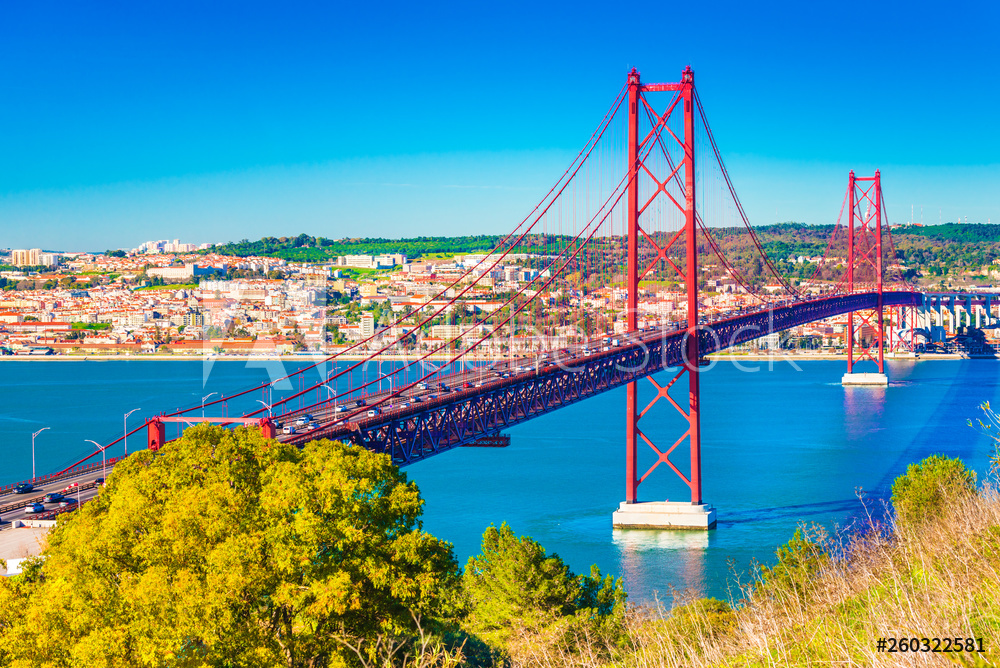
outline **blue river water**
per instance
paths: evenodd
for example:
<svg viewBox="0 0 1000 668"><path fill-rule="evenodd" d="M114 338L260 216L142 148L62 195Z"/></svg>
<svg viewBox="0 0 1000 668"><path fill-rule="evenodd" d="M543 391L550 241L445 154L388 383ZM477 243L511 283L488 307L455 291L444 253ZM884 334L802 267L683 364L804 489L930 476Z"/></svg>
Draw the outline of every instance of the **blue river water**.
<svg viewBox="0 0 1000 668"><path fill-rule="evenodd" d="M593 565L623 578L632 600L643 602L669 598L673 590L727 598L735 576L745 579L753 560L768 562L801 522L816 522L830 529L862 523L867 514L858 494L877 515L894 479L911 463L935 452L961 457L984 477L988 469L992 442L967 423L981 417L980 403L999 400L1000 364L990 360L889 361L889 388L845 388L840 385L843 361L774 362L720 362L702 375L704 500L717 508L718 528L708 532L612 530L610 515L624 495L624 389L609 392L511 429L508 449L460 448L406 468L425 498L424 529L453 543L461 564L478 551L482 532L489 524L507 522L517 533L530 535L580 573ZM140 426L142 417L200 403L203 396L216 392L208 401L278 376L279 362L195 361L6 361L0 361L0 484L31 477L31 433L48 426L35 440L38 474L55 471L89 454L88 438L104 443L122 435L123 413L139 408L129 419L129 428ZM681 433L680 418L670 405L661 401L641 420L642 429L659 447L668 447ZM687 488L663 465L640 486L640 500L688 500ZM273 395L261 390L225 406L234 415L295 390L278 384ZM670 458L686 473L686 448L682 444ZM641 472L654 462L651 449L641 445ZM640 407L653 397L652 384L641 383ZM376 368L356 372L351 383L375 377ZM139 447L144 438L139 433L129 439L130 450ZM219 414L222 405L207 408L207 414ZM288 372L307 363L283 364ZM122 454L122 443L108 453Z"/></svg>

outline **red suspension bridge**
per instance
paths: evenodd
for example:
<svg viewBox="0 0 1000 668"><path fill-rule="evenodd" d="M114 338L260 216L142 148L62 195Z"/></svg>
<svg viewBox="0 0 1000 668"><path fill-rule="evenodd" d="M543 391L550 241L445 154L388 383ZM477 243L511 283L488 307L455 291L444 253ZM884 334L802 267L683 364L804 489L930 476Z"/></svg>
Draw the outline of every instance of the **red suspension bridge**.
<svg viewBox="0 0 1000 668"><path fill-rule="evenodd" d="M702 500L700 375L709 355L783 329L849 313L846 382L885 383L883 353L894 329L885 322L910 323L927 300L901 279L887 225L880 173L860 177L851 172L837 224L812 279L793 282L780 271L751 226L725 166L688 67L677 83L644 83L634 68L589 140L533 210L491 250L469 264L414 313L403 314L383 330L292 374L215 400L155 417L128 433L146 432L146 446L155 450L186 425L202 422L259 426L267 436L298 444L320 438L340 439L388 455L401 466L462 445L502 445L504 429L620 386L626 387L624 431L625 497L614 518L618 526L712 526L716 515ZM545 313L572 290L581 308L601 314L583 342L557 345ZM640 502L639 487L660 467L671 470L691 493L689 503ZM652 325L640 302L640 291L666 285L681 289L680 320L659 320ZM398 358L421 329L455 312L474 315L423 352ZM742 305L708 315L706 280L725 281L742 299ZM532 265L531 276L500 290L505 265L516 258ZM645 427L653 410L677 415L675 433ZM529 337L535 342L517 355L497 356L497 342ZM392 359L389 372L359 382L352 380L368 363ZM92 465L94 454L53 475L61 478ZM651 383L655 396L647 405L639 405L639 383ZM274 388L280 381L298 389L275 400ZM471 309L484 291L493 297L491 308ZM873 361L876 373L855 374L856 364ZM897 334L894 345L913 345L913 325L907 341ZM311 425L307 432L295 433L295 423Z"/></svg>

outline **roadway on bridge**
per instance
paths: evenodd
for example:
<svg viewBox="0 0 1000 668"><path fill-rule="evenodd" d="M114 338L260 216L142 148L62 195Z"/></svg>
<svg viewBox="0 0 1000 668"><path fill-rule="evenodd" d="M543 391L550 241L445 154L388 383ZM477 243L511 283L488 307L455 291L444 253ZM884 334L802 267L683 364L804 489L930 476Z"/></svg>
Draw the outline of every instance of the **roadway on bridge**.
<svg viewBox="0 0 1000 668"><path fill-rule="evenodd" d="M341 437L345 430L404 418L432 407L443 406L473 394L489 392L512 380L524 380L545 371L558 369L569 370L593 356L599 357L632 347L647 346L663 339L684 336L687 329L687 322L677 322L667 326L654 326L625 335L606 335L596 342L576 344L551 352L500 361L446 375L435 375L427 381L397 394L391 390L367 394L360 398L341 397L339 405L329 401L309 407L292 410L278 418L279 440L299 445L332 431L331 436ZM818 303L831 299L831 294L812 299L784 300L766 304L754 309L740 309L722 312L711 318L700 318L700 326L708 329L736 323L772 310ZM720 343L719 350L729 347L730 343ZM762 336L770 332L762 331L755 336ZM913 293L884 293L900 295Z"/></svg>
<svg viewBox="0 0 1000 668"><path fill-rule="evenodd" d="M41 503L47 493L63 493L83 503L95 497L101 489L95 485L95 481L104 477L102 469L97 470L37 485L30 493L20 494L12 492L0 495L0 530L11 529L13 519L45 518L41 516L68 511L60 508L59 502L51 503L43 503L45 510L40 513L26 511L26 505L36 502ZM113 467L109 465L106 470L107 475L111 474ZM75 483L76 487L69 487Z"/></svg>

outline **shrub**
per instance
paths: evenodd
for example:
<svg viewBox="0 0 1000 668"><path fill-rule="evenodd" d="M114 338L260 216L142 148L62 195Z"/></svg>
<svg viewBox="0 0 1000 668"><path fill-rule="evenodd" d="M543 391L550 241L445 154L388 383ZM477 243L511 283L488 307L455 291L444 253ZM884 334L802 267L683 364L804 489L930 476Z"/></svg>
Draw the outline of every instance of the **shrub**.
<svg viewBox="0 0 1000 668"><path fill-rule="evenodd" d="M621 582L609 576L603 577L595 565L588 576L574 574L558 555L548 554L540 544L527 537L519 537L504 523L499 529L492 525L484 532L481 555L469 559L462 579L469 610L466 628L502 654L509 655L513 645L534 642L571 651L574 638L586 636L612 640L620 626L624 610L625 595Z"/></svg>
<svg viewBox="0 0 1000 668"><path fill-rule="evenodd" d="M906 524L919 523L931 518L940 516L947 504L968 496L976 491L976 473L968 470L960 459L946 457L942 455L932 455L919 463L910 465L906 474L897 478L892 487L892 504L899 522Z"/></svg>
<svg viewBox="0 0 1000 668"><path fill-rule="evenodd" d="M829 560L829 556L823 545L824 535L819 528L807 529L799 527L789 542L778 548L776 552L777 562L773 567L761 566L761 593L781 593L786 592L800 595L807 592L822 568Z"/></svg>
<svg viewBox="0 0 1000 668"><path fill-rule="evenodd" d="M671 635L687 641L697 641L703 638L720 636L734 628L736 621L735 613L729 603L713 598L702 598L682 605L676 606L672 611L668 622Z"/></svg>

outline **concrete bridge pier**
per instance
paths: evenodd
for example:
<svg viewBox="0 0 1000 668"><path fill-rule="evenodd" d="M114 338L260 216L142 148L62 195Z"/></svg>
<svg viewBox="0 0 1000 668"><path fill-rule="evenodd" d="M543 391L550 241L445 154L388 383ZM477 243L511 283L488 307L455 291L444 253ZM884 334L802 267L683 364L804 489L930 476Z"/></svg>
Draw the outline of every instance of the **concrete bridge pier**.
<svg viewBox="0 0 1000 668"><path fill-rule="evenodd" d="M842 385L847 386L888 386L888 379L886 374L877 372L850 372L843 375L842 380Z"/></svg>
<svg viewBox="0 0 1000 668"><path fill-rule="evenodd" d="M877 347L877 360L873 360L878 365L878 372L855 372L854 367L857 362L853 359L853 351L856 341L861 342L861 332L859 327L856 331L851 328L848 332L848 365L847 372L842 377L842 386L888 386L888 380L884 370L884 363L883 359L885 340L879 340ZM890 317L890 328L891 326L891 315Z"/></svg>

